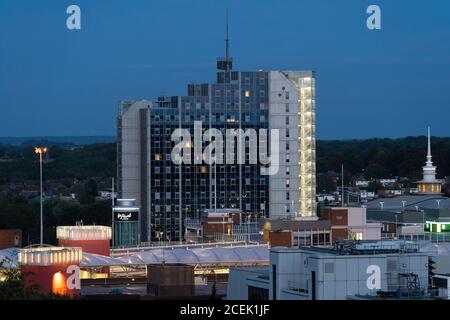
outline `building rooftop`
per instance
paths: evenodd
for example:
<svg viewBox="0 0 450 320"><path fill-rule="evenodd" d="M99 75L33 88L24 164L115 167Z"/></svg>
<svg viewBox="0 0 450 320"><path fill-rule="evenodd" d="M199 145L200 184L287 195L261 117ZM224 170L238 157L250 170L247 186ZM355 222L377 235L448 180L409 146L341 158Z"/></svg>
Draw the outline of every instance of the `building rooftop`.
<svg viewBox="0 0 450 320"><path fill-rule="evenodd" d="M385 222L389 222L393 223L397 222L400 224L421 224L425 222L430 216L426 214L425 215L421 212L413 211L409 211L399 212L391 210L367 210L367 220L370 221Z"/></svg>
<svg viewBox="0 0 450 320"><path fill-rule="evenodd" d="M382 241L361 241L345 240L339 242L333 247L302 247L298 248L276 247L272 248L273 251L278 252L287 252L285 251L294 252L296 251L301 252L315 253L319 255L339 256L360 255L392 254L400 253L413 253L421 251L418 243L413 241L396 240Z"/></svg>
<svg viewBox="0 0 450 320"><path fill-rule="evenodd" d="M438 202L435 200L439 200L439 209L450 209L450 198L445 197L441 195L405 195L391 198L381 198L367 202L365 205L368 209L381 209L382 205L384 209L402 209L404 204L405 209L415 210L415 206L426 209L438 209ZM383 205L379 204L383 201Z"/></svg>
<svg viewBox="0 0 450 320"><path fill-rule="evenodd" d="M267 220L263 221L263 227L266 223L270 223L271 227L270 231L275 231L282 230L280 231L289 230L295 231L298 230L327 230L331 228L331 223L327 220L314 220L316 221L308 220L294 220L276 219L271 220Z"/></svg>

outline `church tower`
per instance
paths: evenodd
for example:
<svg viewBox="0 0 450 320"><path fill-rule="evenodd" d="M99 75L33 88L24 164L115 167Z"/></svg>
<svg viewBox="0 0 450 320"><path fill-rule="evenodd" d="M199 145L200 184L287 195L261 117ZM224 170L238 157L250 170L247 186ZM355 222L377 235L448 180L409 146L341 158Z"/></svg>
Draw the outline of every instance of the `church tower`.
<svg viewBox="0 0 450 320"><path fill-rule="evenodd" d="M423 179L418 182L418 190L419 194L441 194L442 188L442 181L436 179L436 166L433 165L431 151L431 146L430 127L428 127L428 149L425 166L423 168Z"/></svg>

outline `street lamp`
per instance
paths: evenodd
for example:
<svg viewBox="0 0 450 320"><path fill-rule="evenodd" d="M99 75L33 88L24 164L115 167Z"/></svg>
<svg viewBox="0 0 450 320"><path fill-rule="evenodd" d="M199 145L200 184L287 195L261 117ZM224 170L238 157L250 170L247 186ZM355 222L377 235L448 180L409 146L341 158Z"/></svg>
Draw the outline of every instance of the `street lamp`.
<svg viewBox="0 0 450 320"><path fill-rule="evenodd" d="M224 242L225 240L225 214L223 214L222 217L222 232L223 236L222 237Z"/></svg>
<svg viewBox="0 0 450 320"><path fill-rule="evenodd" d="M42 248L43 244L43 155L47 152L47 148L45 147L35 147L35 154L39 154L40 172L40 245Z"/></svg>
<svg viewBox="0 0 450 320"><path fill-rule="evenodd" d="M403 212L405 209L405 208L407 201L403 200L402 203Z"/></svg>
<svg viewBox="0 0 450 320"><path fill-rule="evenodd" d="M398 221L397 214L395 214L395 219L396 223L395 221L396 231L395 229L396 233L396 238L398 238Z"/></svg>
<svg viewBox="0 0 450 320"><path fill-rule="evenodd" d="M251 215L250 213L247 217L247 241L249 244L250 240L250 227Z"/></svg>
<svg viewBox="0 0 450 320"><path fill-rule="evenodd" d="M424 233L424 240L425 238L425 211L423 210L421 210L422 216L422 230Z"/></svg>
<svg viewBox="0 0 450 320"><path fill-rule="evenodd" d="M158 233L160 248L162 245L162 240L164 233L163 231L159 231Z"/></svg>

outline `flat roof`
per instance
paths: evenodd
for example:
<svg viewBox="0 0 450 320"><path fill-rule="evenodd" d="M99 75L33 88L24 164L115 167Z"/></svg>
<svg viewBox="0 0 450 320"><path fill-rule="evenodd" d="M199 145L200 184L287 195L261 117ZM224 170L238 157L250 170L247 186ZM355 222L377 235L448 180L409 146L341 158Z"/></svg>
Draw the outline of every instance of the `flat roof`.
<svg viewBox="0 0 450 320"><path fill-rule="evenodd" d="M293 220L277 219L269 220L271 219L261 222L264 224L268 221L271 225L271 231L282 230L290 230L294 231L299 230L327 230L331 228L331 222L328 220L318 220L314 221L302 220Z"/></svg>
<svg viewBox="0 0 450 320"><path fill-rule="evenodd" d="M413 241L397 240L383 241L379 241L345 241L341 243L343 249L337 249L337 247L301 247L297 248L279 247L274 247L270 250L274 252L304 252L315 253L320 255L339 256L371 256L375 255L398 254L399 252L406 253L419 253L419 244Z"/></svg>
<svg viewBox="0 0 450 320"><path fill-rule="evenodd" d="M368 202L364 205L369 209L381 209L381 205L380 202L383 202L383 209L402 209L404 200L406 210L407 209L415 209L415 206L419 206L420 208L433 209L437 209L438 205L436 200L440 200L439 207L441 209L450 209L450 198L445 197L441 195L437 194L438 195L406 195L389 198L379 198Z"/></svg>

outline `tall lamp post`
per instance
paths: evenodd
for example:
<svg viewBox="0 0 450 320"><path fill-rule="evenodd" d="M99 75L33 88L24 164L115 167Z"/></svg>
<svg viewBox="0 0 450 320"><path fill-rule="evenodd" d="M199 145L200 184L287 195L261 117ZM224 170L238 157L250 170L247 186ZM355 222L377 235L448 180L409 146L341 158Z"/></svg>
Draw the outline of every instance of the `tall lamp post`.
<svg viewBox="0 0 450 320"><path fill-rule="evenodd" d="M45 147L35 147L35 154L39 154L40 172L40 245L42 248L43 244L43 155L47 152L47 148Z"/></svg>
<svg viewBox="0 0 450 320"><path fill-rule="evenodd" d="M421 210L422 216L422 230L424 233L424 241L425 239L425 211L423 210Z"/></svg>
<svg viewBox="0 0 450 320"><path fill-rule="evenodd" d="M396 233L396 238L398 238L398 218L396 213L395 216L395 223L396 231L395 229Z"/></svg>

